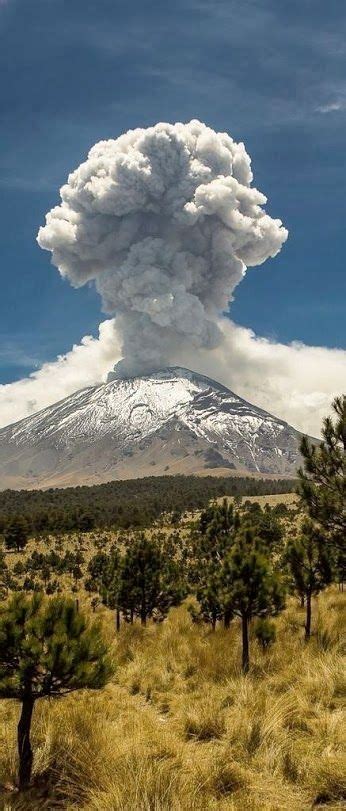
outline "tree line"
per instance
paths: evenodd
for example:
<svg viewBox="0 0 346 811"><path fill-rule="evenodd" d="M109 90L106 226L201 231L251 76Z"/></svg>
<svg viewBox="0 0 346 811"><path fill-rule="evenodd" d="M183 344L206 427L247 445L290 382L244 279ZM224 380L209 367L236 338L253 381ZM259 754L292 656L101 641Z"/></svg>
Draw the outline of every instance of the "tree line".
<svg viewBox="0 0 346 811"><path fill-rule="evenodd" d="M186 511L203 509L211 499L223 496L244 496L291 492L296 486L294 479L264 480L247 477L203 477L178 475L146 478L114 482L101 485L39 491L20 491L6 490L0 493L0 534L13 539L14 546L18 523L21 535L67 532L81 532L99 528L129 529L134 527L143 528L150 526L166 512L181 514Z"/></svg>

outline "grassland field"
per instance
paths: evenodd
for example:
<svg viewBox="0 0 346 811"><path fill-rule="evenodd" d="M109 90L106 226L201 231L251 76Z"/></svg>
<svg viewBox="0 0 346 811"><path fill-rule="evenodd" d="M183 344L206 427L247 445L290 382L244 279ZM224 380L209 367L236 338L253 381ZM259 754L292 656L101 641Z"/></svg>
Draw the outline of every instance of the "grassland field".
<svg viewBox="0 0 346 811"><path fill-rule="evenodd" d="M38 809L97 811L296 811L315 808L339 809L345 807L345 717L344 713L345 675L342 632L346 603L346 596L334 584L313 601L313 635L309 645L304 642L304 614L296 597L289 597L286 608L276 619L277 642L266 652L251 638L251 670L247 676L241 674L240 631L237 619L228 630L193 623L188 608L190 598L179 608L173 608L163 623L123 625L116 635L113 613L100 604L96 609L115 662L115 676L104 690L97 692L81 691L62 699L37 701L33 722L34 786L22 797L13 792L17 764L16 735L19 707L15 701L0 701L0 806L4 811ZM83 550L85 570L101 539L106 550L121 533L95 532L30 540L24 552L6 554L9 569L36 549ZM72 592L91 616L91 596L66 573L60 580L63 592ZM161 521L149 531L186 534L195 515L184 516L177 527ZM296 505L295 495L250 498L260 503Z"/></svg>

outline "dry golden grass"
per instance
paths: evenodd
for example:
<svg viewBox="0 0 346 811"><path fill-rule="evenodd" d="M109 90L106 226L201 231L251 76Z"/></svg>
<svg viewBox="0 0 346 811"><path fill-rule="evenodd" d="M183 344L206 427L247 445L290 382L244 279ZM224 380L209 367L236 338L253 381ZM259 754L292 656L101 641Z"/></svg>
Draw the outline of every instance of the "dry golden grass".
<svg viewBox="0 0 346 811"><path fill-rule="evenodd" d="M294 600L277 620L277 642L266 654L251 640L252 667L248 677L240 674L240 634L236 622L228 632L220 628L215 633L192 624L186 605L171 611L168 620L161 624L124 626L115 640L113 616L104 609L100 610L118 664L114 682L98 693L80 692L58 701L41 700L36 706L33 725L34 763L34 788L23 798L8 790L3 793L3 809L81 809L85 811L270 811L300 811L318 805L331 809L342 807L346 797L342 698L344 689L341 630L346 598L333 587L315 603L315 634L308 646L303 641L303 615ZM16 769L16 727L19 705L6 701L0 702L0 781L7 786L14 782Z"/></svg>
<svg viewBox="0 0 346 811"><path fill-rule="evenodd" d="M293 492L289 493L279 494L271 494L259 496L242 496L242 502L249 501L252 503L258 503L262 508L266 505L273 507L279 504L284 503L288 507L296 508L299 502L299 498L297 494ZM217 503L222 503L224 497L216 499ZM234 497L227 497L227 501L234 502Z"/></svg>

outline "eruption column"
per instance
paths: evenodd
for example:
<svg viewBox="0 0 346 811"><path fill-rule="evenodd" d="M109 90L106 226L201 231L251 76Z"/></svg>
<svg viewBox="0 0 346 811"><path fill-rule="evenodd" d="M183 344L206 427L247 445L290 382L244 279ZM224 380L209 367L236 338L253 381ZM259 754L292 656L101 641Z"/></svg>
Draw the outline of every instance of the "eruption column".
<svg viewBox="0 0 346 811"><path fill-rule="evenodd" d="M117 374L126 376L172 364L185 347L215 349L222 337L217 323L247 267L258 265L279 252L288 235L280 220L269 217L261 207L267 202L265 196L252 186L251 161L242 143L235 143L227 133L217 133L197 120L186 124L161 123L147 129L134 129L114 140L101 141L90 150L87 160L71 173L60 192L62 203L47 214L46 225L39 229L38 245L52 252L52 262L75 288L93 280L102 298L104 311L115 314L117 329L122 338L123 358L117 368Z"/></svg>

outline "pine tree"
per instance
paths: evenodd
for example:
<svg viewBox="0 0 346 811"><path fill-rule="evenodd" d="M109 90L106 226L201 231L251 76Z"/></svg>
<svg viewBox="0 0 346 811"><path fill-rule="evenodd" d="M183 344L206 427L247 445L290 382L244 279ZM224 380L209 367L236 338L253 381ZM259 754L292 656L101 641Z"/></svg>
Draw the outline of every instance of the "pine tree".
<svg viewBox="0 0 346 811"><path fill-rule="evenodd" d="M331 582L333 574L330 551L326 545L323 535L310 520L305 520L299 537L291 539L288 543L285 555L296 591L300 597L304 599L306 607L305 639L309 641L311 633L311 619L312 597L320 592Z"/></svg>
<svg viewBox="0 0 346 811"><path fill-rule="evenodd" d="M174 543L168 543L167 550L165 537L160 547L160 585L161 591L157 605L154 609L153 614L154 619L159 620L163 620L167 615L170 607L179 605L184 600L188 593L187 585L186 568L181 554L181 550L178 551Z"/></svg>
<svg viewBox="0 0 346 811"><path fill-rule="evenodd" d="M5 528L4 533L4 538L6 546L9 550L15 549L18 552L22 551L26 546L29 536L29 528L26 520L19 515L15 515L10 522Z"/></svg>
<svg viewBox="0 0 346 811"><path fill-rule="evenodd" d="M211 541L218 540L219 545L222 539L227 540L230 532L234 526L235 518L233 510L233 505L224 498L222 504L211 504L206 510L202 512L199 523L199 531L202 537L206 538Z"/></svg>
<svg viewBox="0 0 346 811"><path fill-rule="evenodd" d="M119 595L119 605L126 619L132 621L134 616L140 617L142 625L146 625L147 619L154 615L161 620L167 613L170 607L179 604L185 595L183 579L179 570L178 562L167 556L159 543L153 539L148 539L144 534L132 540L126 551L123 562Z"/></svg>
<svg viewBox="0 0 346 811"><path fill-rule="evenodd" d="M267 504L266 507L255 523L256 530L256 534L263 542L265 548L269 554L276 555L281 551L283 544L284 532L279 520L272 509Z"/></svg>
<svg viewBox="0 0 346 811"><path fill-rule="evenodd" d="M241 618L242 630L242 669L245 674L249 669L249 622L254 617L268 617L276 614L284 607L284 592L282 583L278 574L274 572L271 562L264 550L262 539L258 538L251 529L245 528L238 531L235 541L225 561L223 579L223 597L225 605L229 607L233 614Z"/></svg>
<svg viewBox="0 0 346 811"><path fill-rule="evenodd" d="M88 567L88 571L91 577L86 581L85 586L88 591L97 591L104 605L116 611L116 629L120 630L120 606L119 601L122 573L122 559L118 547L114 544L109 553L99 552L90 560Z"/></svg>
<svg viewBox="0 0 346 811"><path fill-rule="evenodd" d="M8 576L9 574L7 565L2 547L0 545L0 597L7 593L8 587Z"/></svg>
<svg viewBox="0 0 346 811"><path fill-rule="evenodd" d="M346 522L346 488L345 465L346 437L346 395L335 399L333 403L334 421L329 417L324 419L322 431L323 441L318 445L310 442L309 437L303 437L300 448L304 461L304 468L299 469L299 492L302 500L311 518L318 523L325 533L326 540L330 542L333 547L339 550L345 549Z"/></svg>
<svg viewBox="0 0 346 811"><path fill-rule="evenodd" d="M276 636L276 630L274 622L265 617L257 620L255 625L254 632L256 638L258 642L261 646L263 651L265 651L275 642Z"/></svg>
<svg viewBox="0 0 346 811"><path fill-rule="evenodd" d="M205 623L210 623L213 632L216 627L216 623L224 618L224 610L222 602L221 591L222 584L221 577L221 572L216 568L212 571L209 565L207 573L205 570L201 578L201 583L197 589L196 596L200 606L201 614ZM227 618L231 619L231 615L228 611ZM228 619L226 624L228 625Z"/></svg>
<svg viewBox="0 0 346 811"><path fill-rule="evenodd" d="M80 688L98 689L104 686L111 674L112 668L106 653L106 646L102 639L101 630L98 624L88 625L82 613L78 612L74 600L57 597L47 600L41 593L29 597L19 594L12 596L7 605L0 607L0 697L21 701L21 714L18 726L19 788L23 789L30 784L33 758L30 737L32 716L35 703L41 697L59 697Z"/></svg>
<svg viewBox="0 0 346 811"><path fill-rule="evenodd" d="M81 579L83 575L83 573L81 568L77 563L73 568L71 572L74 582L76 588L78 588L78 583Z"/></svg>
<svg viewBox="0 0 346 811"><path fill-rule="evenodd" d="M238 524L238 515L233 513L233 506L224 499L222 505L212 504L202 513L196 534L192 538L190 570L191 584L196 587L196 596L201 608L201 612L205 622L209 622L214 630L217 622L223 618L225 627L228 627L233 613L228 606L223 604L222 597L222 577L224 561L232 546L234 537L234 531Z"/></svg>

